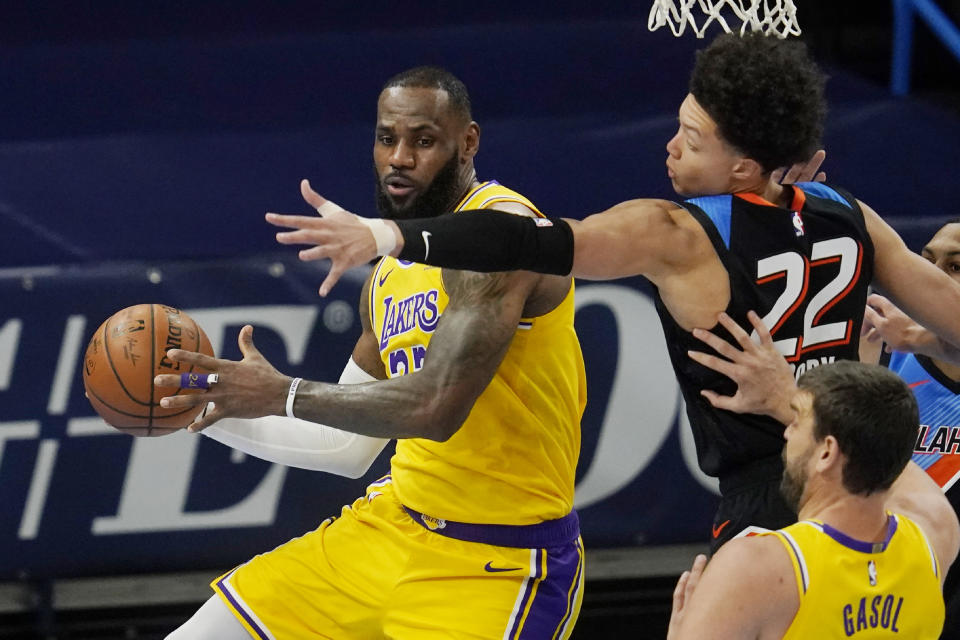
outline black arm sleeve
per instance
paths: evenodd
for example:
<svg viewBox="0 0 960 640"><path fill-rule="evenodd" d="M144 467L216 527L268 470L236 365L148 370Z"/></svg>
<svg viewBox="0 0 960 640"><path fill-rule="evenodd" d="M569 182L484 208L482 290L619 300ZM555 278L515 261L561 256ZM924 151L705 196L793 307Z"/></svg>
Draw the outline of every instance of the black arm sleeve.
<svg viewBox="0 0 960 640"><path fill-rule="evenodd" d="M526 270L566 276L572 270L574 253L573 231L561 218L534 218L485 209L444 215L435 218L395 220L404 238L404 246L398 257L404 260L448 268L484 272Z"/></svg>

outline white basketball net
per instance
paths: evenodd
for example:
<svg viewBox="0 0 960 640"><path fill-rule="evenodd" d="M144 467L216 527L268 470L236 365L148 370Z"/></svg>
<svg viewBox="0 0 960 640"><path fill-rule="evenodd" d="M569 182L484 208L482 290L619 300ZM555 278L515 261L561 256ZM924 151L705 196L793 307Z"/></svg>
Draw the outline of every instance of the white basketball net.
<svg viewBox="0 0 960 640"><path fill-rule="evenodd" d="M665 25L669 26L675 36L682 35L688 24L698 38L703 38L706 29L714 22L718 23L729 34L737 28L742 36L747 30L760 31L766 35L773 34L782 39L790 35L800 35L801 31L796 16L796 8L792 0L654 0L648 20L648 29L653 31ZM703 21L698 27L698 18Z"/></svg>

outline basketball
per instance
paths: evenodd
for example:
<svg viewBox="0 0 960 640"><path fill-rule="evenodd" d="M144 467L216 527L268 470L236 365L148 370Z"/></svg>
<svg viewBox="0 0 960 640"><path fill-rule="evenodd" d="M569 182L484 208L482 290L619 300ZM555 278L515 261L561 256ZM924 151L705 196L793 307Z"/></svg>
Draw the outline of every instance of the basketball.
<svg viewBox="0 0 960 640"><path fill-rule="evenodd" d="M89 341L84 358L83 378L86 394L95 411L111 426L133 436L159 436L171 433L187 426L200 411L199 407L166 409L160 406L160 399L167 396L205 391L201 389L160 388L153 385L155 375L165 373L205 373L193 366L175 362L166 357L166 350L177 348L214 356L209 339L196 322L181 310L161 304L141 304L122 309L103 322Z"/></svg>

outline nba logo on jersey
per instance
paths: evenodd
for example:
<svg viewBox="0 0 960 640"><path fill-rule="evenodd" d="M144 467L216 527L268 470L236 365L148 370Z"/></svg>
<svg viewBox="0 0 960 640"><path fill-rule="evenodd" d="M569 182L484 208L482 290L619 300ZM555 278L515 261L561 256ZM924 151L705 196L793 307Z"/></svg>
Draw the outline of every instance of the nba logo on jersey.
<svg viewBox="0 0 960 640"><path fill-rule="evenodd" d="M875 563L872 559L868 563L868 577L870 586L877 586L877 571Z"/></svg>
<svg viewBox="0 0 960 640"><path fill-rule="evenodd" d="M804 234L804 224L801 216L798 210L793 212L792 221L793 225L797 237L802 237Z"/></svg>

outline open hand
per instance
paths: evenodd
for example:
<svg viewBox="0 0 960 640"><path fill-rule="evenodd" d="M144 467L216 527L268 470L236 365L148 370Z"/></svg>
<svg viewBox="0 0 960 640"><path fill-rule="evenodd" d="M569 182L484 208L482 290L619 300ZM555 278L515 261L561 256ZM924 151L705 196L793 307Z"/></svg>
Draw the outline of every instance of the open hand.
<svg viewBox="0 0 960 640"><path fill-rule="evenodd" d="M889 354L894 350L905 352L918 352L924 343L935 342L936 338L933 334L910 318L887 298L878 294L871 294L868 298L861 332L861 336L868 342L883 340L885 344L884 350Z"/></svg>
<svg viewBox="0 0 960 640"><path fill-rule="evenodd" d="M215 358L201 353L175 349L167 351L167 357L175 361L205 369L218 375L218 380L203 394L184 394L162 398L160 404L166 408L186 408L214 403L214 408L197 417L187 429L197 432L225 417L254 418L269 415L283 415L285 411L286 396L291 380L276 370L257 349L253 342L253 326L247 325L240 330L238 341L243 358L240 362ZM180 374L163 374L154 377L154 384L159 387L180 387Z"/></svg>
<svg viewBox="0 0 960 640"><path fill-rule="evenodd" d="M319 290L319 295L325 297L347 269L366 264L377 257L377 245L373 234L358 216L343 209L314 191L307 180L301 180L301 193L305 201L318 211L322 217L266 213L266 221L276 226L296 229L292 231L277 232L276 239L280 244L300 244L315 245L299 251L299 259L306 261L331 258L331 267Z"/></svg>
<svg viewBox="0 0 960 640"><path fill-rule="evenodd" d="M752 311L747 315L756 332L759 342L754 342L748 333L726 314L721 312L718 319L721 325L729 331L736 341L735 345L707 330L694 328L693 335L711 347L723 357L696 351L688 351L689 357L704 366L725 375L739 385L734 396L722 396L711 390L701 390L701 394L715 407L739 413L754 413L770 416L786 424L793 417L789 405L795 390L795 382L793 372L773 343L772 337L760 317Z"/></svg>

